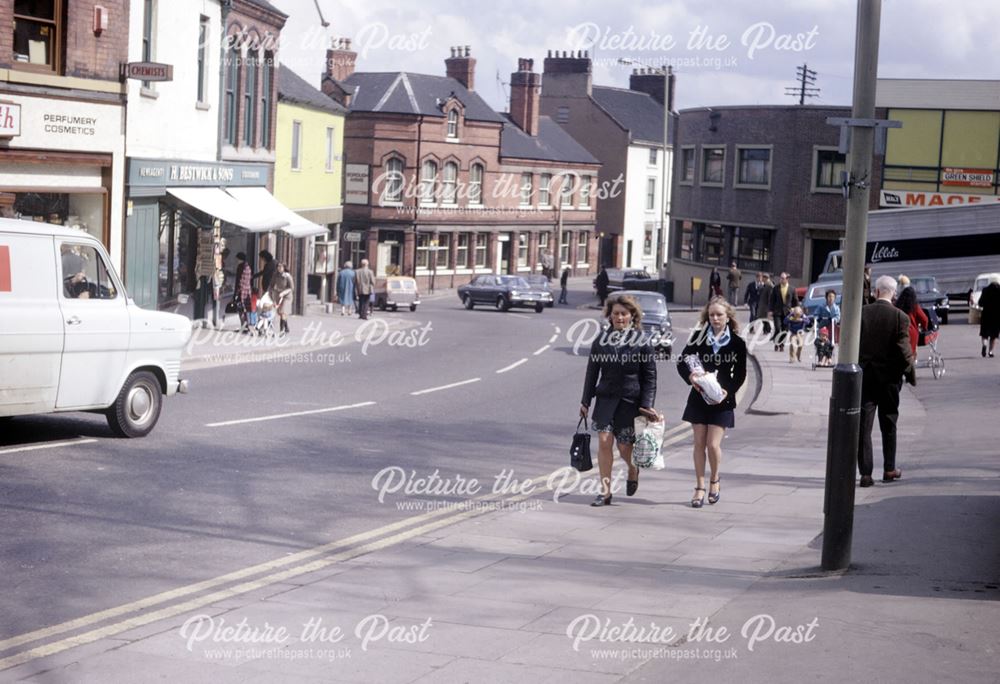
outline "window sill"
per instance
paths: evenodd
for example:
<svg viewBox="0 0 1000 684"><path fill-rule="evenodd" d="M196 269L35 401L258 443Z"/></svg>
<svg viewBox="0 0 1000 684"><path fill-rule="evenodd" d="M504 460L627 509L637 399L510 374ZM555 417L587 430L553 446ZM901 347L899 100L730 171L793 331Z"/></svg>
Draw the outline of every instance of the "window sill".
<svg viewBox="0 0 1000 684"><path fill-rule="evenodd" d="M724 188L726 183L720 182L710 182L704 180L700 183L701 187Z"/></svg>
<svg viewBox="0 0 1000 684"><path fill-rule="evenodd" d="M770 184L751 184L741 183L739 184L734 184L734 189L747 190L759 190L770 191L771 189Z"/></svg>
<svg viewBox="0 0 1000 684"><path fill-rule="evenodd" d="M819 194L831 194L842 195L843 192L841 187L816 187L811 190L812 193Z"/></svg>
<svg viewBox="0 0 1000 684"><path fill-rule="evenodd" d="M204 111L211 111L211 106L209 102L198 101L195 106L197 110Z"/></svg>
<svg viewBox="0 0 1000 684"><path fill-rule="evenodd" d="M140 88L140 96L143 97L153 99L158 99L160 95L156 90L142 86Z"/></svg>
<svg viewBox="0 0 1000 684"><path fill-rule="evenodd" d="M446 137L445 140L446 143L457 144L461 143L460 139L456 137Z"/></svg>

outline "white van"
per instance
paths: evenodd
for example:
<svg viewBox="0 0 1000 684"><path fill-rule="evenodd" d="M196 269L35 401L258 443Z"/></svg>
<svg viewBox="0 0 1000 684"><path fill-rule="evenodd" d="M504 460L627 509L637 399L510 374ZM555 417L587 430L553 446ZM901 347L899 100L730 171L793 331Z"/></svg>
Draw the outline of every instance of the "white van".
<svg viewBox="0 0 1000 684"><path fill-rule="evenodd" d="M104 413L113 432L123 437L142 437L150 432L158 420L163 396L187 391L187 382L179 378L181 353L191 334L191 322L181 315L143 310L128 297L100 241L78 230L42 223L0 218L0 417L66 411L91 411Z"/></svg>

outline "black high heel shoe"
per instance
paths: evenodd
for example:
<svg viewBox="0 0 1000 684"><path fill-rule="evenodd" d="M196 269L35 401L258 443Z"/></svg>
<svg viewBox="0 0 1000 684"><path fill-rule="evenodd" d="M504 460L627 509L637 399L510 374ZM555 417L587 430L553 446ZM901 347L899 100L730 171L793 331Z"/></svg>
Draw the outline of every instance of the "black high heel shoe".
<svg viewBox="0 0 1000 684"><path fill-rule="evenodd" d="M691 506L695 508L701 508L704 504L705 498L704 494L700 497L695 496L691 501ZM695 494L699 491L706 492L705 488L700 488L695 488Z"/></svg>
<svg viewBox="0 0 1000 684"><path fill-rule="evenodd" d="M638 468L636 468L636 478L634 479L626 480L626 495L630 497L636 493L638 486Z"/></svg>
<svg viewBox="0 0 1000 684"><path fill-rule="evenodd" d="M717 503L721 497L721 489L720 478L714 481L710 481L710 485L719 485L719 490L713 493L709 490L708 497L708 503L713 504Z"/></svg>
<svg viewBox="0 0 1000 684"><path fill-rule="evenodd" d="M593 507L607 506L611 504L612 497L613 496L609 494L608 496L598 495L595 499L590 505Z"/></svg>

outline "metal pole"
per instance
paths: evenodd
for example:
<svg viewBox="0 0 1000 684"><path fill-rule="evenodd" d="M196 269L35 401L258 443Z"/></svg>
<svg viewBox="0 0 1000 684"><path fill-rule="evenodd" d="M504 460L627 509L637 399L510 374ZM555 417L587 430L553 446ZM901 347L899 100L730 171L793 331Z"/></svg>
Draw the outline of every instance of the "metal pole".
<svg viewBox="0 0 1000 684"><path fill-rule="evenodd" d="M871 169L875 128L855 126L851 129L849 190L847 210L841 342L837 365L834 371L830 404L824 513L824 531L821 566L825 570L843 570L850 565L857 461L859 442L862 371L859 366L860 322ZM858 0L852 119L874 119L880 21L881 0Z"/></svg>
<svg viewBox="0 0 1000 684"><path fill-rule="evenodd" d="M663 124L663 147L661 151L662 157L660 226L657 244L657 256L656 271L660 271L668 253L666 242L668 233L667 221L668 169L667 151L669 140L669 126L670 110L673 98L672 87L673 82L671 66L661 67L664 81Z"/></svg>

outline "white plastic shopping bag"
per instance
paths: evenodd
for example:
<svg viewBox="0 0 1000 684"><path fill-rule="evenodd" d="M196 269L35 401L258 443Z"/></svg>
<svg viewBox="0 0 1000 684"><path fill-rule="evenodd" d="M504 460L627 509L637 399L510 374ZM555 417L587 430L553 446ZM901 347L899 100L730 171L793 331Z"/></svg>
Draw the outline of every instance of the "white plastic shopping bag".
<svg viewBox="0 0 1000 684"><path fill-rule="evenodd" d="M665 465L661 449L664 438L664 430L665 422L662 417L656 422L651 422L644 416L640 415L634 419L634 427L636 438L632 454L632 463L639 468L659 470L663 469Z"/></svg>

